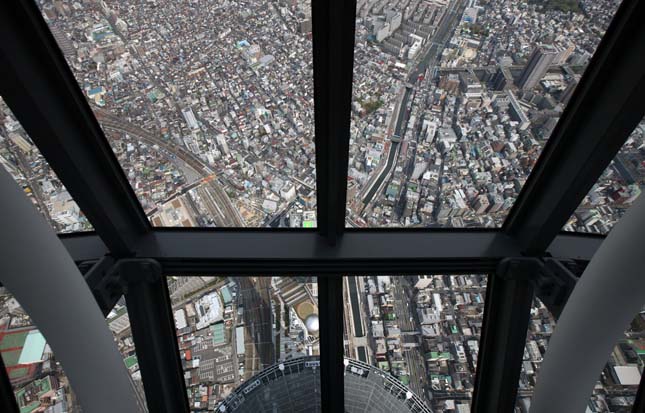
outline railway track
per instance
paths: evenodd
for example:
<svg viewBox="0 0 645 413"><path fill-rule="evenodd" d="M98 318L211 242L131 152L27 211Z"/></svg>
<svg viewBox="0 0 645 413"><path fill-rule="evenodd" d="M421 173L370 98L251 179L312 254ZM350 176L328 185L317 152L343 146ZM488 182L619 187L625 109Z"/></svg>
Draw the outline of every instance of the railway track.
<svg viewBox="0 0 645 413"><path fill-rule="evenodd" d="M158 146L168 153L177 157L192 169L205 180L206 189L214 199L207 201L208 207L214 218L218 226L239 227L245 227L243 219L220 184L216 179L210 179L215 172L210 168L195 155L179 145L165 141L153 134L137 126L133 125L102 109L95 109L95 114L101 125L104 129L124 133L149 144Z"/></svg>

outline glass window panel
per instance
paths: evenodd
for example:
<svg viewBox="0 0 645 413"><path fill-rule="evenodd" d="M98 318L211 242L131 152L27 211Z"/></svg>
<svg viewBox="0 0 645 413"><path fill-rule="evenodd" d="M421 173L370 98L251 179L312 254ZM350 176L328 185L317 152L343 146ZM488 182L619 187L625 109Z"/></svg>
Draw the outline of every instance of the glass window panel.
<svg viewBox="0 0 645 413"><path fill-rule="evenodd" d="M6 288L0 286L0 353L13 389L15 397L21 412L45 411L55 405L51 411L72 412L80 411L80 406L72 390L67 377L60 364L56 359L44 336L40 332L18 302Z"/></svg>
<svg viewBox="0 0 645 413"><path fill-rule="evenodd" d="M344 278L346 375L345 379L346 411L436 411L470 411L483 317L487 275L431 275L427 276L349 276Z"/></svg>
<svg viewBox="0 0 645 413"><path fill-rule="evenodd" d="M134 389L138 405L141 412L147 412L147 406L143 384L134 342L130 326L130 321L128 311L125 302L125 298L122 297L108 315L106 319L109 328L112 332L120 352L123 357L123 361L130 374L131 379L131 383Z"/></svg>
<svg viewBox="0 0 645 413"><path fill-rule="evenodd" d="M196 0L185 2L154 0L143 2L116 0L72 2L36 0L42 12L104 131L147 215L154 226L213 227L316 227L315 156L313 137L313 81L310 0L289 2Z"/></svg>
<svg viewBox="0 0 645 413"><path fill-rule="evenodd" d="M168 286L171 298L180 353L191 411L216 410L264 411L270 406L272 411L285 412L320 412L319 336L317 286L316 277L253 277L195 276L191 277L169 277Z"/></svg>
<svg viewBox="0 0 645 413"><path fill-rule="evenodd" d="M0 164L14 179L22 188L34 205L56 232L63 233L92 230L92 226L40 152L17 119L1 97L0 98Z"/></svg>
<svg viewBox="0 0 645 413"><path fill-rule="evenodd" d="M631 413L638 386L645 362L645 306L625 330L625 337L616 344L612 351L596 385L593 390L588 405L588 412L620 412ZM539 300L535 299L531 312L531 316L517 396L517 407L523 413L529 412L531 399L536 382L539 378L539 373L544 354L547 350L549 340L556 325L555 320L546 308Z"/></svg>
<svg viewBox="0 0 645 413"><path fill-rule="evenodd" d="M555 320L551 314L540 300L535 298L532 305L530 314L529 325L527 333L527 340L524 352L522 369L521 370L517 396L517 406L524 412L528 412L532 395L543 358L548 346L548 342L553 332L555 325Z"/></svg>
<svg viewBox="0 0 645 413"><path fill-rule="evenodd" d="M362 227L500 227L519 193L563 111L620 3L615 0L549 1L487 0L482 1L448 0L376 2L361 0L357 2L357 15L348 191L348 225Z"/></svg>
<svg viewBox="0 0 645 413"><path fill-rule="evenodd" d="M645 119L637 126L616 156L564 226L564 230L571 231L607 234L640 194L645 185Z"/></svg>

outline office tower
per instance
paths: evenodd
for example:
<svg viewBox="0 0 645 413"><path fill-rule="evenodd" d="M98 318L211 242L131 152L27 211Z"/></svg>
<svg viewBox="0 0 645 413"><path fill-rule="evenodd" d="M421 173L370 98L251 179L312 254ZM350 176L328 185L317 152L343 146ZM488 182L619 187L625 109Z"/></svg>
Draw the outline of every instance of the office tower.
<svg viewBox="0 0 645 413"><path fill-rule="evenodd" d="M560 97L560 101L564 104L567 105L572 96L574 91L578 84L580 77L581 76L577 76L573 78L567 86L562 93Z"/></svg>
<svg viewBox="0 0 645 413"><path fill-rule="evenodd" d="M573 43L569 43L566 47L558 47L558 53L553 62L553 64L558 65L562 65L566 63L569 58L573 53L575 50L575 46Z"/></svg>
<svg viewBox="0 0 645 413"><path fill-rule="evenodd" d="M539 45L532 53L527 63L518 80L517 85L520 89L533 89L543 77L546 73L550 65L558 54L558 51L553 46L547 45Z"/></svg>
<svg viewBox="0 0 645 413"><path fill-rule="evenodd" d="M513 78L509 70L505 67L499 66L497 71L491 80L492 89L498 91L506 90L511 86L513 82Z"/></svg>

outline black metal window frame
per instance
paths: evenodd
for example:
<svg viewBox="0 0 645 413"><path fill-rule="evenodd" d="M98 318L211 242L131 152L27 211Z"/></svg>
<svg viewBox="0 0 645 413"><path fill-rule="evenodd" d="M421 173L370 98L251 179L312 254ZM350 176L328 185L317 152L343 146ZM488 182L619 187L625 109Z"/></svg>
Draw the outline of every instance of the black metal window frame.
<svg viewBox="0 0 645 413"><path fill-rule="evenodd" d="M623 1L502 229L346 229L345 220L356 1L312 1L315 110L316 175L318 228L309 230L242 228L196 229L152 228L62 54L35 4L30 1L3 2L0 6L0 93L94 227L96 232L59 235L72 257L87 273L86 278L106 312L115 299L107 287L121 268L123 278L132 272L131 265L141 265L156 274L186 276L198 274L280 275L310 274L318 276L321 331L321 378L323 411L343 412L342 327L342 274L427 274L468 273L489 274L481 356L477 370L473 412L508 411L517 388L519 369L517 354L524 348L528 307L535 291L521 278L507 275L533 267L522 257L550 257L589 262L604 236L560 232L565 223L645 114L645 29L639 20L645 15L645 3L634 0ZM148 403L161 411L188 411L173 323L166 310L171 309L164 278L151 276L146 287L138 284L126 293L139 296L140 304L130 310L135 342L157 342L155 350L140 345L138 353ZM504 309L521 309L515 318L504 316ZM161 327L152 330L141 328L152 319ZM505 263L510 259L519 259L519 268ZM167 354L175 353L176 363L167 363ZM175 410L158 404L161 399Z"/></svg>

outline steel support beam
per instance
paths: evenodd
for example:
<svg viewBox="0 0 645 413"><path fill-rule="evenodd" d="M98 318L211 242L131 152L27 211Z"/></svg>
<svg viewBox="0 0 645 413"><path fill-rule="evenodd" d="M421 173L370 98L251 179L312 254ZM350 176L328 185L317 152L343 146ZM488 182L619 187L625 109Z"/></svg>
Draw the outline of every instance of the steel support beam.
<svg viewBox="0 0 645 413"><path fill-rule="evenodd" d="M488 232L445 232L428 234L422 232L358 231L345 233L336 245L330 245L314 232L281 232L267 233L260 231L216 233L167 231L152 233L151 241L142 245L139 256L154 258L163 264L165 273L222 273L267 275L304 273L314 275L322 274L363 273L377 272L384 273L417 273L421 268L448 273L479 270L492 270L501 257L520 254L511 239L500 233Z"/></svg>
<svg viewBox="0 0 645 413"><path fill-rule="evenodd" d="M343 277L318 277L318 297L320 325L321 392L321 408L322 412L340 413L344 412L344 375L343 316L343 296L342 287Z"/></svg>
<svg viewBox="0 0 645 413"><path fill-rule="evenodd" d="M559 260L549 258L545 258L543 267L535 281L535 292L540 301L545 305L556 321L557 321L565 305L579 278Z"/></svg>
<svg viewBox="0 0 645 413"><path fill-rule="evenodd" d="M132 333L137 351L137 357L141 372L145 391L148 410L152 412L185 413L189 412L182 366L180 359L170 299L165 279L160 265L156 261L147 259L122 259L116 265L115 269L124 284L127 309L130 317Z"/></svg>
<svg viewBox="0 0 645 413"><path fill-rule="evenodd" d="M577 260L584 261L589 261L595 252L600 246L605 239L604 235L589 234L569 232L560 232L551 243L548 248L545 255L556 258Z"/></svg>
<svg viewBox="0 0 645 413"><path fill-rule="evenodd" d="M336 243L345 229L345 220L351 109L354 41L356 0L312 1L313 52L314 68L316 168L317 214L318 231L332 245Z"/></svg>
<svg viewBox="0 0 645 413"><path fill-rule="evenodd" d="M124 289L118 273L113 269L116 262L111 256L105 256L94 264L83 276L93 294L104 316L107 316L123 294Z"/></svg>
<svg viewBox="0 0 645 413"><path fill-rule="evenodd" d="M231 274L292 274L393 273L484 273L494 271L498 262L505 257L520 256L520 249L510 236L494 231L455 231L433 232L405 231L348 231L337 245L331 246L313 231L251 231L247 230L223 231L186 231L156 230L143 239L134 250L138 256L152 258L161 262L166 273L179 275L224 273ZM578 234L558 235L548 251L554 257L589 261L602 242L603 237ZM107 252L98 236L90 233L59 237L76 263L99 260Z"/></svg>
<svg viewBox="0 0 645 413"><path fill-rule="evenodd" d="M480 342L472 408L473 413L492 412L513 412L515 404L530 314L530 309L534 296L533 278L537 275L542 266L541 261L535 258L511 258L501 261L495 273L489 277L487 288L484 318Z"/></svg>
<svg viewBox="0 0 645 413"><path fill-rule="evenodd" d="M599 177L609 164L645 113L645 27L642 23L642 17L645 13L645 2L634 0L624 0L600 44L570 102L547 144L538 162L504 224L505 231L517 239L523 252L538 256L542 255Z"/></svg>
<svg viewBox="0 0 645 413"><path fill-rule="evenodd" d="M58 234L58 236L72 258L78 263L88 261L97 261L110 252L100 236L95 232L84 232L82 233L78 233Z"/></svg>
<svg viewBox="0 0 645 413"><path fill-rule="evenodd" d="M121 256L131 256L136 239L149 230L150 225L130 185L52 35L35 3L31 1L0 2L0 93L24 128L112 253Z"/></svg>

